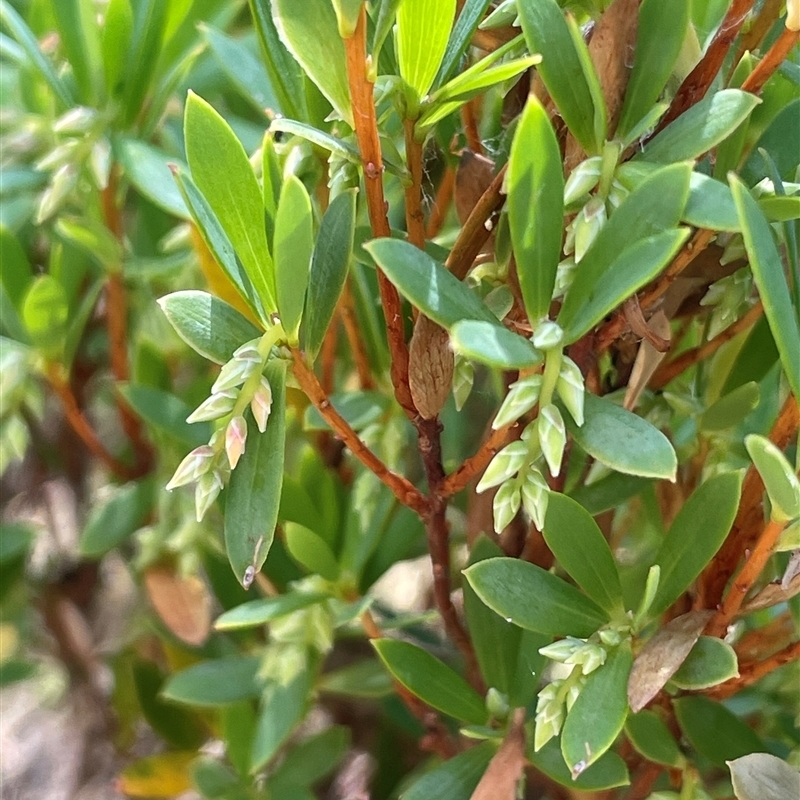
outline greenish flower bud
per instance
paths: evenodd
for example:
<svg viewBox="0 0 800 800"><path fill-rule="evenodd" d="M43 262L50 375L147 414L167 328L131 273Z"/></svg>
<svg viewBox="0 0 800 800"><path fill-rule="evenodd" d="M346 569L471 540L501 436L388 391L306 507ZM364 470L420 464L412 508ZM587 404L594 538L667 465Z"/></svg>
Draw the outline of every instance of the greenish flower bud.
<svg viewBox="0 0 800 800"><path fill-rule="evenodd" d="M489 464L476 488L478 493L503 483L516 474L525 462L528 454L528 448L524 442L516 441L506 446L497 453Z"/></svg>
<svg viewBox="0 0 800 800"><path fill-rule="evenodd" d="M111 166L111 147L108 139L102 138L95 143L90 152L88 162L89 168L95 184L102 191L107 187Z"/></svg>
<svg viewBox="0 0 800 800"><path fill-rule="evenodd" d="M506 27L514 24L517 17L517 0L503 0L481 23L479 26L481 30L488 30L496 28Z"/></svg>
<svg viewBox="0 0 800 800"><path fill-rule="evenodd" d="M37 212L36 219L37 224L41 224L52 216L59 210L75 187L78 179L78 168L73 164L69 163L62 166L54 173L50 185L42 194Z"/></svg>
<svg viewBox="0 0 800 800"><path fill-rule="evenodd" d="M590 193L600 181L602 157L596 156L587 159L582 162L572 171L565 184L564 191L564 205L571 205Z"/></svg>
<svg viewBox="0 0 800 800"><path fill-rule="evenodd" d="M598 198L591 198L581 210L574 221L574 257L577 265L582 259L606 221L606 212L604 202Z"/></svg>
<svg viewBox="0 0 800 800"><path fill-rule="evenodd" d="M214 449L207 444L193 449L181 462L166 487L167 492L176 488L196 481L210 469L216 454Z"/></svg>
<svg viewBox="0 0 800 800"><path fill-rule="evenodd" d="M208 398L187 418L187 422L192 423L202 421L209 421L217 419L224 416L232 411L239 393L232 390L228 390L215 393Z"/></svg>
<svg viewBox="0 0 800 800"><path fill-rule="evenodd" d="M567 711L570 711L581 692L585 684L585 678L582 677L578 683L573 684L569 687L565 701Z"/></svg>
<svg viewBox="0 0 800 800"><path fill-rule="evenodd" d="M263 362L263 358L258 347L259 343L259 339L254 339L240 346L233 354L233 358L240 361Z"/></svg>
<svg viewBox="0 0 800 800"><path fill-rule="evenodd" d="M556 299L564 295L571 285L574 279L576 267L574 258L570 256L561 261L558 265L553 293L553 299Z"/></svg>
<svg viewBox="0 0 800 800"><path fill-rule="evenodd" d="M528 411L533 408L538 401L543 376L537 374L522 379L512 384L492 424L492 428L496 430L505 426L515 421Z"/></svg>
<svg viewBox="0 0 800 800"><path fill-rule="evenodd" d="M452 382L452 389L456 408L459 412L463 407L471 392L474 380L474 369L472 363L467 359L457 353L456 352Z"/></svg>
<svg viewBox="0 0 800 800"><path fill-rule="evenodd" d="M266 377L262 376L260 382L259 386L253 396L250 405L253 415L260 433L264 433L266 429L272 403L272 392L271 387Z"/></svg>
<svg viewBox="0 0 800 800"><path fill-rule="evenodd" d="M583 675L588 675L600 666L605 663L607 652L602 646L594 643L586 643L575 651L571 656L566 659L565 663L575 665L580 665Z"/></svg>
<svg viewBox="0 0 800 800"><path fill-rule="evenodd" d="M94 109L82 106L76 106L66 112L53 123L53 131L59 133L83 134L89 131L97 118L97 113Z"/></svg>
<svg viewBox="0 0 800 800"><path fill-rule="evenodd" d="M539 649L539 653L549 659L555 661L562 663L567 663L567 659L573 656L575 652L584 645L584 641L571 637L557 641Z"/></svg>
<svg viewBox="0 0 800 800"><path fill-rule="evenodd" d="M543 710L546 705L556 699L560 690L560 689L564 682L563 680L557 679L548 684L539 692L537 700L537 713Z"/></svg>
<svg viewBox="0 0 800 800"><path fill-rule="evenodd" d="M505 720L510 710L507 696L495 688L491 686L487 693L485 702L488 713L492 719L501 720Z"/></svg>
<svg viewBox="0 0 800 800"><path fill-rule="evenodd" d="M614 179L610 188L608 198L608 202L614 209L618 208L628 195L629 191L622 183L615 179Z"/></svg>
<svg viewBox="0 0 800 800"><path fill-rule="evenodd" d="M560 473L561 463L566 442L566 432L564 422L559 410L554 404L550 404L541 409L538 421L538 430L541 449L553 477L557 477Z"/></svg>
<svg viewBox="0 0 800 800"><path fill-rule="evenodd" d="M622 641L622 636L619 630L613 629L604 629L599 632L599 637L602 643L609 647L617 647Z"/></svg>
<svg viewBox="0 0 800 800"><path fill-rule="evenodd" d="M240 386L261 366L261 362L247 359L240 359L235 357L223 365L223 366L211 389L212 394L230 390Z"/></svg>
<svg viewBox="0 0 800 800"><path fill-rule="evenodd" d="M65 165L73 162L80 144L79 140L75 139L68 139L55 147L49 152L35 163L35 169L39 171L53 171Z"/></svg>
<svg viewBox="0 0 800 800"><path fill-rule="evenodd" d="M239 459L244 452L247 436L247 425L243 416L239 415L232 418L226 427L225 446L226 453L231 469L235 469Z"/></svg>
<svg viewBox="0 0 800 800"><path fill-rule="evenodd" d="M196 518L198 522L202 521L205 514L214 502L221 491L223 487L223 482L220 474L217 470L205 473L198 481L196 486L195 493Z"/></svg>
<svg viewBox="0 0 800 800"><path fill-rule="evenodd" d="M555 322L548 319L544 319L538 324L533 334L532 341L535 348L542 351L552 350L562 345L564 332L562 328Z"/></svg>
<svg viewBox="0 0 800 800"><path fill-rule="evenodd" d="M521 487L523 508L539 530L543 529L549 498L549 488L540 471L532 468L526 474Z"/></svg>
<svg viewBox="0 0 800 800"><path fill-rule="evenodd" d="M508 481L502 485L496 494L493 503L494 527L496 532L499 533L503 530L512 522L520 507L521 499L521 492L515 481Z"/></svg>
<svg viewBox="0 0 800 800"><path fill-rule="evenodd" d="M582 426L584 421L584 398L585 390L583 376L577 365L568 356L563 356L562 363L556 388L557 393L562 400L578 426Z"/></svg>

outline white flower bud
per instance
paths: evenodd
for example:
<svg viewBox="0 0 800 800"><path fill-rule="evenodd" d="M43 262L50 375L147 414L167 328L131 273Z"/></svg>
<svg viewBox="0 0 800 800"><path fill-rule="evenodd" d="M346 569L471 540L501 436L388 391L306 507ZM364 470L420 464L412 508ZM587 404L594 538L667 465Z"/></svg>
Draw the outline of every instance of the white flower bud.
<svg viewBox="0 0 800 800"><path fill-rule="evenodd" d="M72 162L80 143L78 139L68 139L55 147L35 163L34 168L39 171L52 171Z"/></svg>
<svg viewBox="0 0 800 800"><path fill-rule="evenodd" d="M231 419L226 428L225 447L226 452L231 469L235 468L242 454L244 453L247 436L247 425L243 416L237 415Z"/></svg>
<svg viewBox="0 0 800 800"><path fill-rule="evenodd" d="M215 393L208 398L187 418L187 422L192 423L202 421L209 421L217 419L231 412L235 404L239 392L229 390Z"/></svg>
<svg viewBox="0 0 800 800"><path fill-rule="evenodd" d="M66 133L81 134L85 133L90 129L97 118L97 113L94 109L82 106L77 106L67 111L53 123L53 131L60 133Z"/></svg>
<svg viewBox="0 0 800 800"><path fill-rule="evenodd" d="M574 222L575 239L574 244L574 257L577 265L582 259L606 221L606 212L604 202L598 198L591 198L580 211Z"/></svg>
<svg viewBox="0 0 800 800"><path fill-rule="evenodd" d="M242 360L234 358L224 364L217 378L212 386L211 392L214 394L232 389L241 386L260 365L260 361Z"/></svg>
<svg viewBox="0 0 800 800"><path fill-rule="evenodd" d="M599 632L599 638L601 639L602 643L609 647L617 647L622 641L622 636L619 630L613 629L604 629Z"/></svg>
<svg viewBox="0 0 800 800"><path fill-rule="evenodd" d="M515 481L508 481L502 485L496 494L493 503L494 526L497 533L499 533L507 527L513 520L519 510L521 499L521 492Z"/></svg>
<svg viewBox="0 0 800 800"><path fill-rule="evenodd" d="M272 403L272 392L271 387L266 377L262 376L259 385L254 394L251 400L250 407L260 433L264 433L266 429Z"/></svg>
<svg viewBox="0 0 800 800"><path fill-rule="evenodd" d="M210 469L215 455L214 449L208 445L203 445L190 452L182 461L166 486L166 491L171 491L176 488L196 481Z"/></svg>
<svg viewBox="0 0 800 800"><path fill-rule="evenodd" d="M474 369L472 363L467 359L457 353L456 352L452 382L452 389L456 408L459 412L463 407L471 392L474 380Z"/></svg>
<svg viewBox="0 0 800 800"><path fill-rule="evenodd" d="M546 319L538 324L533 334L532 341L535 348L544 351L550 350L559 347L563 340L564 331L556 322Z"/></svg>
<svg viewBox="0 0 800 800"><path fill-rule="evenodd" d="M785 26L788 30L793 32L800 31L800 0L787 0L787 13L785 22Z"/></svg>
<svg viewBox="0 0 800 800"><path fill-rule="evenodd" d="M546 719L537 715L535 723L534 748L536 753L552 738L559 734L563 720L563 710L560 716L555 716L551 719Z"/></svg>
<svg viewBox="0 0 800 800"><path fill-rule="evenodd" d="M622 183L615 179L614 179L610 188L608 198L608 202L614 209L618 208L628 195L629 191Z"/></svg>
<svg viewBox="0 0 800 800"><path fill-rule="evenodd" d="M574 653L584 645L584 641L571 637L557 641L539 649L540 654L551 660L563 663L567 663L567 659L573 656Z"/></svg>
<svg viewBox="0 0 800 800"><path fill-rule="evenodd" d="M556 390L578 426L582 426L584 421L584 395L585 391L582 373L574 361L564 355L558 379Z"/></svg>
<svg viewBox="0 0 800 800"><path fill-rule="evenodd" d="M220 474L216 471L205 473L199 480L195 490L196 518L198 522L200 522L219 494L223 486L223 482Z"/></svg>
<svg viewBox="0 0 800 800"><path fill-rule="evenodd" d="M594 643L586 643L565 660L565 664L580 665L581 669L583 675L588 675L600 666L605 663L607 653L605 649L599 645Z"/></svg>
<svg viewBox="0 0 800 800"><path fill-rule="evenodd" d="M488 489L503 483L516 474L525 462L528 454L528 448L524 442L516 441L506 446L497 453L489 464L476 488L476 492L480 493Z"/></svg>
<svg viewBox="0 0 800 800"><path fill-rule="evenodd" d="M566 432L564 422L559 410L554 404L550 404L541 409L538 421L538 430L541 449L553 477L557 477L560 473L561 463L566 442Z"/></svg>
<svg viewBox="0 0 800 800"><path fill-rule="evenodd" d="M97 141L92 148L88 161L89 168L96 186L101 190L107 188L111 165L111 145L107 139L103 138Z"/></svg>
<svg viewBox="0 0 800 800"><path fill-rule="evenodd" d="M50 185L42 194L37 212L36 219L37 224L44 222L59 210L75 187L78 179L78 168L73 164L69 163L63 165L54 173Z"/></svg>
<svg viewBox="0 0 800 800"><path fill-rule="evenodd" d="M525 476L521 487L523 508L539 530L543 529L549 498L549 488L542 474L536 469L530 469Z"/></svg>
<svg viewBox="0 0 800 800"><path fill-rule="evenodd" d="M558 265L553 293L553 299L556 299L564 295L571 285L574 279L576 265L573 257L570 256L561 261Z"/></svg>
<svg viewBox="0 0 800 800"><path fill-rule="evenodd" d="M492 424L492 428L496 430L505 426L515 421L532 408L538 401L543 376L537 374L519 380L512 384Z"/></svg>
<svg viewBox="0 0 800 800"><path fill-rule="evenodd" d="M233 353L233 358L237 360L247 361L262 362L264 360L258 348L259 339L253 339L242 345Z"/></svg>
<svg viewBox="0 0 800 800"><path fill-rule="evenodd" d="M600 180L602 157L596 156L587 159L580 163L570 174L565 184L564 191L564 204L569 205L579 200L593 190Z"/></svg>
<svg viewBox="0 0 800 800"><path fill-rule="evenodd" d="M571 710L571 709L581 692L585 684L584 677L579 682L570 686L567 693L566 704L567 711Z"/></svg>

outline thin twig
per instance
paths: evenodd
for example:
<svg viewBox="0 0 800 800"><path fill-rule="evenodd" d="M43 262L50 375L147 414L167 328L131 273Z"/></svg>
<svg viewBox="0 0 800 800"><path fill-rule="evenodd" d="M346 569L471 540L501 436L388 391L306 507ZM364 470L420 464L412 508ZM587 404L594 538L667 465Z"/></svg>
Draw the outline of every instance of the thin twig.
<svg viewBox="0 0 800 800"><path fill-rule="evenodd" d="M481 154L484 152L479 132L475 106L479 98L473 98L462 106L461 113L462 123L468 146L474 153Z"/></svg>
<svg viewBox="0 0 800 800"><path fill-rule="evenodd" d="M487 437L475 454L467 459L453 472L448 475L442 483L441 488L442 495L446 497L453 495L464 489L471 480L484 470L494 456L508 441L513 424L495 430Z"/></svg>
<svg viewBox="0 0 800 800"><path fill-rule="evenodd" d="M427 512L428 503L423 494L404 477L392 471L371 451L347 422L332 405L314 373L308 366L299 350L292 349L293 360L293 373L303 391L311 401L325 420L341 438L350 451L392 491L399 501L413 510L421 516Z"/></svg>
<svg viewBox="0 0 800 800"><path fill-rule="evenodd" d="M750 686L768 674L790 662L800 659L800 640L789 645L761 661L739 664L739 676L706 691L706 696L718 700L723 700Z"/></svg>
<svg viewBox="0 0 800 800"><path fill-rule="evenodd" d="M731 60L729 79L733 74L744 54L755 50L759 45L778 19L786 0L766 0L747 31L743 32L739 40L734 57Z"/></svg>
<svg viewBox="0 0 800 800"><path fill-rule="evenodd" d="M418 248L423 249L425 242L425 231L424 214L422 208L422 175L423 171L422 158L422 143L416 140L414 134L414 120L404 119L406 158L407 164L411 177L411 183L405 188L405 211L408 240Z"/></svg>
<svg viewBox="0 0 800 800"><path fill-rule="evenodd" d="M793 48L800 40L800 31L793 31L785 27L770 49L755 67L753 71L745 80L742 85L742 90L758 94L769 79L787 57Z"/></svg>
<svg viewBox="0 0 800 800"><path fill-rule="evenodd" d="M362 161L369 218L373 234L377 237L389 237L391 232L386 211L386 204L383 188L383 165L373 93L373 83L368 79L366 55L366 11L362 4L356 29L352 36L344 40L351 101L354 124ZM378 283L385 320L391 360L390 372L396 398L408 416L413 417L416 412L408 382L408 348L406 342L401 302L397 290L382 271L377 269Z"/></svg>
<svg viewBox="0 0 800 800"><path fill-rule="evenodd" d="M742 332L750 328L763 314L763 304L759 300L746 314L722 331L716 336L701 346L686 351L667 363L659 367L649 383L651 389L661 389L694 364L704 361L726 343Z"/></svg>
<svg viewBox="0 0 800 800"><path fill-rule="evenodd" d="M437 190L425 232L425 236L428 240L433 238L440 232L453 197L455 182L455 171L449 164L445 170L444 174Z"/></svg>
<svg viewBox="0 0 800 800"><path fill-rule="evenodd" d="M786 525L782 522L770 520L765 527L754 548L747 558L741 570L728 590L723 602L705 630L708 636L724 636L728 626L741 607L747 593L761 573L772 554L779 537Z"/></svg>
<svg viewBox="0 0 800 800"><path fill-rule="evenodd" d="M129 480L139 476L139 471L128 467L113 456L104 446L79 407L71 388L66 380L60 375L56 366L52 365L47 370L47 377L54 391L61 401L67 422L92 455L102 463L117 477L124 480Z"/></svg>
<svg viewBox="0 0 800 800"><path fill-rule="evenodd" d="M447 259L445 265L458 279L463 280L480 250L491 234L492 223L487 224L500 209L505 201L505 195L501 192L507 167L504 165L475 205L461 230Z"/></svg>

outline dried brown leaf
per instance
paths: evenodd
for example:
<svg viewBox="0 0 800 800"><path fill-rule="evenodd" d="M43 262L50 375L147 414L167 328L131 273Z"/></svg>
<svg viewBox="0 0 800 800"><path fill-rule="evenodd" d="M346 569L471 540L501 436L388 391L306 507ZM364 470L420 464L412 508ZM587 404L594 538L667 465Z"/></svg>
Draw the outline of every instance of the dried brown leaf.
<svg viewBox="0 0 800 800"><path fill-rule="evenodd" d="M177 574L173 567L161 564L152 566L145 571L144 582L146 591L152 605L161 620L176 637L188 644L199 646L207 639L211 626L211 598L204 583L196 576L183 577Z"/></svg>
<svg viewBox="0 0 800 800"><path fill-rule="evenodd" d="M644 340L641 344L629 379L623 406L628 410L633 410L653 374L666 356L666 352L658 350L651 342ZM658 311L647 323L652 331L660 338L669 341L671 333L669 321L663 311Z"/></svg>
<svg viewBox="0 0 800 800"><path fill-rule="evenodd" d="M451 389L454 365L454 358L447 331L421 314L416 321L409 349L409 381L412 398L419 413L425 419L431 419L437 416L444 404Z"/></svg>
<svg viewBox="0 0 800 800"><path fill-rule="evenodd" d="M628 683L628 698L631 709L635 713L644 708L658 693L677 670L686 658L713 614L710 610L696 610L673 619L662 628L650 639L634 661Z"/></svg>
<svg viewBox="0 0 800 800"><path fill-rule="evenodd" d="M793 597L800 593L800 574L796 574L791 579L785 589L780 582L767 584L763 589L741 608L739 615L747 614L756 611L771 607L789 600Z"/></svg>

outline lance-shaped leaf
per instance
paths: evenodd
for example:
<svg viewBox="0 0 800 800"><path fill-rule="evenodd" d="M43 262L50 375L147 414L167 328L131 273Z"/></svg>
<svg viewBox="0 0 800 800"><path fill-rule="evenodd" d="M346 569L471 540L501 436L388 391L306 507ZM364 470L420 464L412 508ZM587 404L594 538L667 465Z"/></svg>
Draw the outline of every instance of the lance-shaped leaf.
<svg viewBox="0 0 800 800"><path fill-rule="evenodd" d="M438 73L432 87L437 88L443 85L455 71L488 7L491 0L465 0L450 34L445 52L440 65Z"/></svg>
<svg viewBox="0 0 800 800"><path fill-rule="evenodd" d="M664 539L654 561L661 567L661 576L658 590L650 611L652 618L660 615L687 589L718 550L731 528L737 511L741 494L742 474L737 471L717 475L709 479L695 491L681 509Z"/></svg>
<svg viewBox="0 0 800 800"><path fill-rule="evenodd" d="M519 369L532 367L542 362L543 356L532 344L529 340L495 323L475 320L463 320L456 323L451 330L451 341L454 350L464 356L496 368L507 369Z"/></svg>
<svg viewBox="0 0 800 800"><path fill-rule="evenodd" d="M702 690L721 683L739 675L737 657L735 652L729 644L715 637L701 636L679 668L672 677L672 682L681 689L695 691Z"/></svg>
<svg viewBox="0 0 800 800"><path fill-rule="evenodd" d="M349 263L352 255L355 225L356 202L354 190L339 195L331 202L322 219L312 258L308 289L303 317L302 344L307 355L313 361L321 346L346 280Z"/></svg>
<svg viewBox="0 0 800 800"><path fill-rule="evenodd" d="M390 673L411 692L436 709L458 720L478 725L486 723L487 713L483 700L461 676L425 650L410 643L394 639L378 639L371 642Z"/></svg>
<svg viewBox="0 0 800 800"><path fill-rule="evenodd" d="M423 775L402 793L403 800L451 800L455 798L468 798L473 793L495 752L495 743L486 741L449 759L439 766Z"/></svg>
<svg viewBox="0 0 800 800"><path fill-rule="evenodd" d="M637 713L628 715L625 726L625 733L636 750L650 761L672 767L680 767L684 761L683 757L673 736L666 724L656 712L648 710L644 710Z"/></svg>
<svg viewBox="0 0 800 800"><path fill-rule="evenodd" d="M537 752L533 752L532 744L534 737L529 735L528 758L535 767L559 784L571 790L578 789L587 792L597 792L620 786L624 786L630 783L627 767L622 758L613 751L607 752L577 777L572 776L565 762L557 739L552 739ZM532 726L533 720L527 724Z"/></svg>
<svg viewBox="0 0 800 800"><path fill-rule="evenodd" d="M205 292L193 290L172 293L158 300L162 310L180 337L199 354L218 364L223 364L230 360L234 351L243 344L262 335L263 331L257 328L238 311L223 301Z"/></svg>
<svg viewBox="0 0 800 800"><path fill-rule="evenodd" d="M424 98L429 92L438 71L448 43L455 16L456 0L402 0L397 13L397 57L400 73L406 83L414 89L419 99Z"/></svg>
<svg viewBox="0 0 800 800"><path fill-rule="evenodd" d="M265 561L273 540L278 514L283 476L285 433L285 363L273 361L266 366L265 374L272 388L272 407L265 433L261 435L255 422L248 412L248 432L245 450L231 476L226 495L224 531L227 554L235 575L242 582L246 571L251 565L258 572Z"/></svg>
<svg viewBox="0 0 800 800"><path fill-rule="evenodd" d="M610 614L621 609L622 593L618 571L608 543L594 520L584 508L572 499L558 492L550 492L543 533L546 542L561 565L582 589L601 607Z"/></svg>
<svg viewBox="0 0 800 800"><path fill-rule="evenodd" d="M336 16L330 0L305 0L301 3L291 0L272 0L272 13L275 26L284 45L323 94L328 99L338 115L353 126L344 44L339 32Z"/></svg>
<svg viewBox="0 0 800 800"><path fill-rule="evenodd" d="M585 71L587 64L592 69L588 53L580 54L579 48L587 49L583 41L573 37L563 12L555 0L518 0L518 11L523 31L531 52L541 54L542 62L537 70L569 129L587 153L591 155L599 153L602 146L602 139L598 139L595 121L600 112L605 116L605 109L597 109L590 84Z"/></svg>
<svg viewBox="0 0 800 800"><path fill-rule="evenodd" d="M523 298L528 316L532 323L547 315L552 296L561 249L563 218L564 179L559 147L553 128L543 107L535 98L530 98L526 105L512 143L508 172L508 211L511 236Z"/></svg>
<svg viewBox="0 0 800 800"><path fill-rule="evenodd" d="M463 283L425 252L405 241L383 238L366 243L364 247L383 271L409 301L433 321L448 329L463 319L484 320L496 326L501 324L484 303Z"/></svg>
<svg viewBox="0 0 800 800"><path fill-rule="evenodd" d="M701 173L693 172L691 176L689 197L682 218L686 222L696 227L720 231L738 232L741 228L732 194L728 186L723 183Z"/></svg>
<svg viewBox="0 0 800 800"><path fill-rule="evenodd" d="M69 62L83 102L89 104L95 100L99 91L101 55L99 33L96 17L96 10L91 3L84 0L60 0L51 4L62 46Z"/></svg>
<svg viewBox="0 0 800 800"><path fill-rule="evenodd" d="M628 709L626 688L633 660L629 644L624 644L610 653L603 665L590 674L584 687L567 715L561 737L561 748L564 759L573 776L579 775L596 761L609 749L624 726Z"/></svg>
<svg viewBox="0 0 800 800"><path fill-rule="evenodd" d="M274 243L273 247L278 307L279 315L290 344L297 344L310 267L313 244L312 212L310 199L302 182L295 176L290 176L282 185L275 222Z"/></svg>
<svg viewBox="0 0 800 800"><path fill-rule="evenodd" d="M595 603L574 587L552 574L530 563L510 558L491 558L472 565L464 571L464 575L481 600L503 618L525 629L555 636L571 635L584 638L589 636L607 621L607 616Z"/></svg>
<svg viewBox="0 0 800 800"><path fill-rule="evenodd" d="M171 676L162 690L162 696L169 701L202 707L211 707L223 705L257 696L260 690L257 675L261 659L256 656L236 656L201 662Z"/></svg>
<svg viewBox="0 0 800 800"><path fill-rule="evenodd" d="M764 306L764 310L780 356L781 363L795 397L800 399L800 324L798 317L800 310L793 308L790 291L784 274L783 265L768 222L742 181L733 174L729 179L741 225L745 246L753 275Z"/></svg>
<svg viewBox="0 0 800 800"><path fill-rule="evenodd" d="M745 446L763 481L772 507L772 516L782 521L787 521L800 516L800 481L785 455L768 438L755 434L745 437Z"/></svg>
<svg viewBox="0 0 800 800"><path fill-rule="evenodd" d="M238 255L267 314L276 310L273 262L268 248L264 223L264 206L260 189L244 148L227 123L211 106L194 93L190 93L186 106L184 126L187 157L193 180L208 202Z"/></svg>

